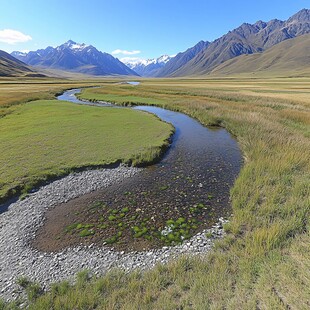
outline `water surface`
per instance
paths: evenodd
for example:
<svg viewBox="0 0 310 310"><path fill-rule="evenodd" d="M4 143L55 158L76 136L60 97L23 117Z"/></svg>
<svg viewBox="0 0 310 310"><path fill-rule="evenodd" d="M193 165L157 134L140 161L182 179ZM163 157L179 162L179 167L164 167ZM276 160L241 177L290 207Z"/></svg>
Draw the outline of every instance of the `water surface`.
<svg viewBox="0 0 310 310"><path fill-rule="evenodd" d="M95 234L82 240L87 243L99 243L116 235L121 234L112 245L125 250L138 250L161 246L168 240L160 240L158 233L167 228L167 220L175 221L181 218L186 231L185 236L186 237L211 226L221 217L229 217L232 211L229 201L229 192L240 170L242 163L242 154L235 139L223 128L209 128L202 126L199 122L184 114L156 107L142 106L133 108L153 113L163 120L172 124L175 128L175 132L171 146L161 161L156 164L143 169L141 173L121 183L76 199L60 206L61 210L69 210L65 216L62 212L53 211L52 224L61 223L64 217L69 219L73 223L90 223L94 225ZM78 100L74 95L80 90L70 90L57 98L81 104L95 104ZM72 234L64 237L66 246L81 242L81 238ZM148 233L138 238L133 237L132 230L134 226L143 229L147 228ZM114 224L108 218L112 211L117 216L121 214ZM95 213L92 206L99 201L102 207ZM97 229L99 219L106 227L101 230ZM72 210L75 210L77 214L73 214Z"/></svg>

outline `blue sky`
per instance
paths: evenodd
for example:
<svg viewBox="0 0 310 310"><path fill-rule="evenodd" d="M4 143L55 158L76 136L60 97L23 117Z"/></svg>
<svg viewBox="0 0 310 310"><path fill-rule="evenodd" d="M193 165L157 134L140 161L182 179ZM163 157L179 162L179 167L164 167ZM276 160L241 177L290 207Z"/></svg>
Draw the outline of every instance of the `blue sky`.
<svg viewBox="0 0 310 310"><path fill-rule="evenodd" d="M42 0L2 0L0 15L0 49L9 52L16 50L35 50L49 46L57 46L71 39L80 43L92 44L100 50L110 53L117 50L132 52L130 53L113 53L117 58L129 57L153 58L164 54L173 55L194 45L201 40L214 40L229 31L237 27L244 22L253 23L259 20L267 21L274 18L286 19L303 8L309 8L309 0L262 0L258 1L224 0L155 0Z"/></svg>

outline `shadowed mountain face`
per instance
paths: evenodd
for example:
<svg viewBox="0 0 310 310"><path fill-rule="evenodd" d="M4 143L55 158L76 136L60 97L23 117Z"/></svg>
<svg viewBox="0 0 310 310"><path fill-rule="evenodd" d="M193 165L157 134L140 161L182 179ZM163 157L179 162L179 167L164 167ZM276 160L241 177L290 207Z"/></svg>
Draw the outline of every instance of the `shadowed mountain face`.
<svg viewBox="0 0 310 310"><path fill-rule="evenodd" d="M230 75L246 73L257 74L261 73L265 75L268 74L279 74L283 73L300 74L310 74L310 34L304 34L306 35L299 36L295 38L286 40L272 47L261 53L257 53L250 55L242 55L233 58L221 64L211 71L211 74L216 75Z"/></svg>
<svg viewBox="0 0 310 310"><path fill-rule="evenodd" d="M35 73L31 69L31 68L21 61L15 58L9 54L5 52L0 50L0 76L23 76L28 74Z"/></svg>
<svg viewBox="0 0 310 310"><path fill-rule="evenodd" d="M27 53L13 52L11 55L28 64L33 66L37 66L45 68L58 69L71 71L93 75L137 75L136 73L110 54L101 52L91 45L81 44L69 40L69 41L55 48L49 47Z"/></svg>
<svg viewBox="0 0 310 310"><path fill-rule="evenodd" d="M188 49L184 52L179 53L173 58L169 61L167 63L161 70L157 72L156 76L161 77L163 77L171 75L171 74L184 66L197 55L203 50L207 48L208 47L210 43L207 41L200 41L194 46Z"/></svg>
<svg viewBox="0 0 310 310"><path fill-rule="evenodd" d="M294 38L305 34L310 33L310 10L304 9L294 15L286 21L282 21L275 19L268 22L259 21L254 24L250 24L244 23L239 27L229 32L220 38L204 46L200 50L196 49L197 45L183 53L179 54L166 65L158 74L158 76L174 76L201 75L210 73L214 68L228 60L243 54L251 54L263 51L285 40ZM178 61L182 55L183 62ZM198 43L202 44L203 41ZM192 51L194 49L196 53Z"/></svg>

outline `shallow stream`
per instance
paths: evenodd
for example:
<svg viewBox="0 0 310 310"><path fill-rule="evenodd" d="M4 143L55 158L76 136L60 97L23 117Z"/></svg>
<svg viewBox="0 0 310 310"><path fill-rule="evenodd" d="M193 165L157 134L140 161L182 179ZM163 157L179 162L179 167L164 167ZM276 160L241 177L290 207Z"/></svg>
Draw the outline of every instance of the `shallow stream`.
<svg viewBox="0 0 310 310"><path fill-rule="evenodd" d="M59 206L52 210L47 222L54 226L59 222L59 229L67 229L67 234L49 235L58 241L53 243L56 248L43 246L51 242L43 242L37 246L43 250L57 250L57 246L72 245L81 242L81 230L92 232L87 236L83 238L83 243L109 243L122 250L141 250L179 242L206 228L211 227L221 217L229 217L232 211L229 201L229 192L240 170L242 163L242 155L236 140L223 128L209 128L205 127L195 120L184 114L152 106L138 106L133 108L153 113L163 120L172 124L175 128L171 146L163 158L159 163L142 169L140 173L129 179L125 180L120 184L82 196ZM81 101L74 96L81 90L75 89L64 92L58 99L81 104L98 105L93 102ZM82 224L79 231L76 223ZM100 107L107 104L99 103ZM68 210L65 215L62 210ZM45 230L45 236L50 234Z"/></svg>

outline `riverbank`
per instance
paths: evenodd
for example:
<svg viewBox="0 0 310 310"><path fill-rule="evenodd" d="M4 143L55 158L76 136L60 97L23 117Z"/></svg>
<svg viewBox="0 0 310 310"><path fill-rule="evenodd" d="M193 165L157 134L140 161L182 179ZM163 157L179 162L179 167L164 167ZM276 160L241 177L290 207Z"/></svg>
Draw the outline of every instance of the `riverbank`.
<svg viewBox="0 0 310 310"><path fill-rule="evenodd" d="M214 251L209 255L202 255L202 259L189 258L177 260L143 273L137 272L129 273L111 272L103 277L93 281L85 277L74 286L70 286L65 283L55 286L53 291L39 298L30 305L30 309L98 308L105 309L119 308L124 309L182 309L305 309L309 308L310 285L309 264L309 246L310 240L309 229L309 166L309 119L310 98L309 93L310 80L305 78L262 79L242 78L226 78L220 79L181 80L177 79L147 80L129 90L106 85L102 92L122 96L138 96L162 101L173 110L181 110L199 119L202 124L218 123L225 127L237 137L247 160L231 192L234 215L225 226L226 238L215 243Z"/></svg>
<svg viewBox="0 0 310 310"><path fill-rule="evenodd" d="M184 308L207 309L211 308L246 309L258 308L275 309L291 308L304 309L309 307L310 286L309 263L309 219L310 209L309 166L309 126L310 122L309 79L305 78L254 79L250 78L225 78L223 79L182 79L145 80L139 85L130 89L125 87L112 85L93 91L87 90L87 98L103 100L114 97L120 104L132 100L134 104L143 100L147 103L164 102L165 107L184 112L194 117L204 124L220 124L236 136L246 158L246 162L231 192L234 218L225 226L228 236L216 244L216 250L201 263L191 259L187 268L181 260L168 266L162 278L158 269L138 277L134 274L124 278L113 286L105 286L106 291L99 304L104 305L118 304L122 309L138 308ZM151 282L150 278L170 279L169 294L158 284ZM92 286L96 282L92 282L87 286L87 294L79 300L85 301L95 294ZM131 287L132 294L123 294L124 289ZM65 298L57 297L57 302L64 302ZM41 301L50 299L51 295L46 295ZM110 279L108 275L103 281Z"/></svg>
<svg viewBox="0 0 310 310"><path fill-rule="evenodd" d="M32 243L39 229L44 223L45 215L48 210L75 198L110 186L114 184L119 188L124 180L141 174L141 169L121 166L113 169L105 169L77 172L53 182L27 194L24 199L8 204L8 210L1 215L0 254L2 261L2 267L0 271L1 287L0 296L8 300L16 300L23 292L17 284L20 277L24 277L32 281L39 283L42 288L47 289L52 283L68 279L72 280L77 272L84 269L88 269L96 276L103 275L114 267L119 267L128 271L138 268L140 270L152 268L159 263L165 263L184 254L196 255L209 252L214 244L214 240L223 236L223 223L227 222L223 218L210 229L204 229L178 246L166 246L146 251L118 251L113 249L113 245L108 247L82 243L76 246L66 247L56 252L45 252L34 249ZM204 140L216 141L216 149L223 153L224 147L236 154L236 162L228 165L235 166L236 171L227 171L232 178L229 182L233 180L234 176L239 170L239 160L237 147L234 151L235 143L227 133L219 133L225 143L219 147L218 136L194 121L183 115L178 116L174 113L176 118L186 118L179 121L178 126L186 124L188 134L193 135L192 131L203 130L207 132L198 134ZM187 175L186 183L189 183L191 191L195 192L193 188L193 179ZM200 175L198 190L207 184L203 181L205 176ZM164 112L171 117L171 112L162 110L161 114L164 119ZM49 108L49 102L43 102L39 104ZM223 203L223 197L228 196L221 193L222 198L216 201ZM63 108L64 102L57 106L57 109ZM209 163L208 169L213 170L213 165ZM209 221L215 222L213 214ZM197 166L196 161L191 157L193 164ZM169 158L173 158L176 154L171 154ZM179 136L181 128L177 127ZM164 168L167 163L159 165ZM213 182L219 182L213 177ZM206 154L212 155L209 150ZM201 148L200 152L205 153ZM68 92L69 97L72 92Z"/></svg>
<svg viewBox="0 0 310 310"><path fill-rule="evenodd" d="M156 249L175 243L181 243L183 239L187 239L217 222L220 217L228 217L231 213L231 207L229 201L229 191L240 170L242 163L240 150L235 140L222 128L212 129L204 127L198 122L183 114L155 107L138 106L134 108L151 113L162 120L172 125L175 129L175 134L170 148L161 161L151 167L145 169L136 177L129 182L125 182L120 186L112 186L103 191L99 190L57 206L51 211L47 212L45 224L39 229L32 246L43 251L54 251L80 243L82 234L84 244L94 244L101 246L104 241L121 251L129 252ZM84 105L90 104L76 100L74 94L80 91L76 89L65 92L59 99L65 100ZM169 227L169 233L161 234L165 227Z"/></svg>
<svg viewBox="0 0 310 310"><path fill-rule="evenodd" d="M122 181L141 173L141 169L122 166L114 169L103 169L86 171L73 174L51 183L41 188L24 199L11 204L6 212L1 214L0 237L0 255L1 259L0 276L0 297L9 300L14 300L23 295L23 289L16 283L19 278L26 277L30 280L39 283L42 288L48 289L52 283L64 280L73 281L77 272L86 269L96 276L102 275L115 267L119 267L127 271L131 271L135 269L149 269L160 263L165 263L183 254L200 254L208 252L213 247L213 240L222 236L223 232L222 226L223 220L211 229L203 231L181 245L174 247L166 247L156 250L126 253L122 251L117 251L110 247L96 247L92 245L85 246L81 244L58 252L43 252L33 249L30 244L34 237L39 227L43 224L45 212L56 205L93 191L116 184L121 185Z"/></svg>
<svg viewBox="0 0 310 310"><path fill-rule="evenodd" d="M4 202L10 198L21 194L25 194L33 188L52 180L68 174L73 171L90 168L106 167L123 162L134 165L141 165L158 160L169 145L169 140L173 132L173 127L169 124L162 122L157 118L149 114L128 109L120 109L79 106L68 102L51 100L38 100L14 107L14 111L0 119L0 141L2 149L0 156L0 202Z"/></svg>

